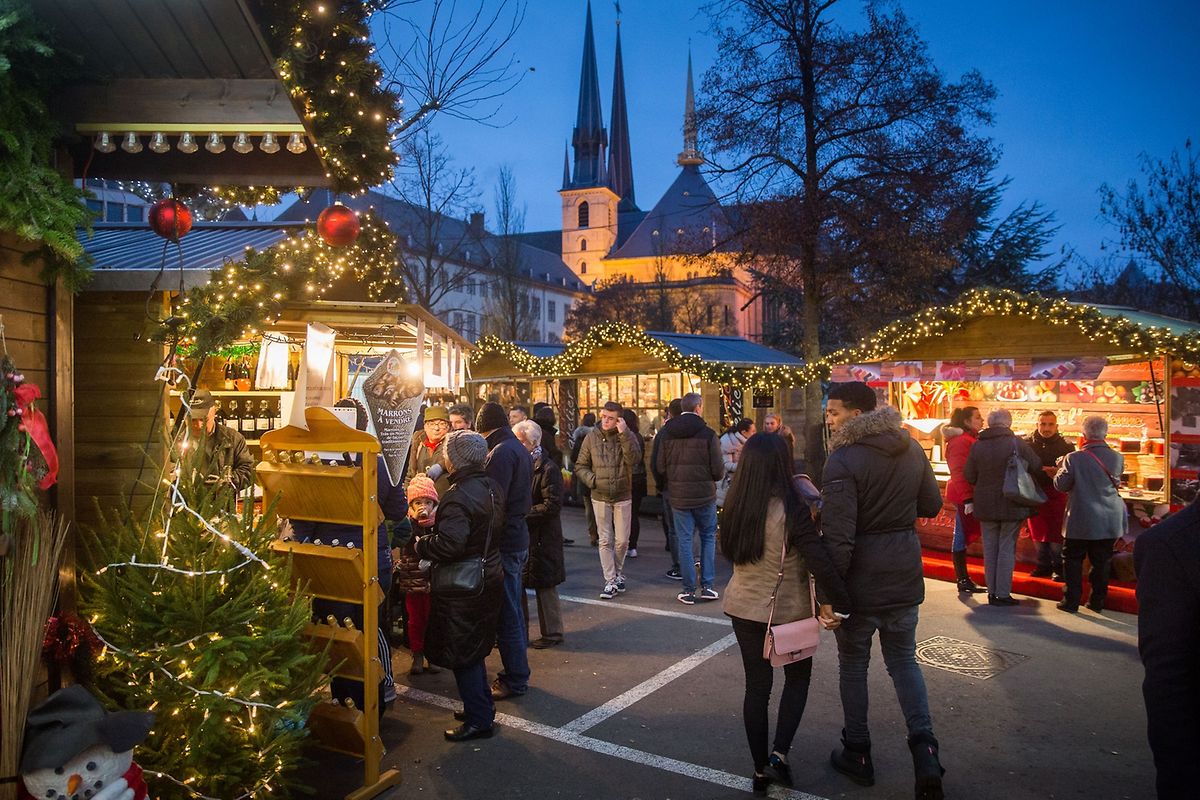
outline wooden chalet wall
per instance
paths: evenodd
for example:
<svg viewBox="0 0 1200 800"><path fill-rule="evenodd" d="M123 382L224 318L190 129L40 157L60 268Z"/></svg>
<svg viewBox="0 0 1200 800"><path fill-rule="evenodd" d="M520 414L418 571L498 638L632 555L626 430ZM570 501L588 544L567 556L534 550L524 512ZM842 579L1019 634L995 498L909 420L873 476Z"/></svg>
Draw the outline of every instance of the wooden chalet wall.
<svg viewBox="0 0 1200 800"><path fill-rule="evenodd" d="M915 344L901 347L889 355L888 360L966 359L1053 356L1107 356L1119 354L1119 347L1103 340L1093 340L1072 326L1055 325L1045 321L1013 316L986 316L969 320L962 328L943 336L927 338Z"/></svg>
<svg viewBox="0 0 1200 800"><path fill-rule="evenodd" d="M76 300L77 350L76 390L77 512L81 524L96 523L95 500L106 510L125 504L132 494L135 506L148 500L165 452L162 442L164 417L162 398L166 385L153 379L164 354L162 346L147 341L144 334L153 327L146 315L146 294L139 292L84 292ZM151 312L160 311L151 303Z"/></svg>

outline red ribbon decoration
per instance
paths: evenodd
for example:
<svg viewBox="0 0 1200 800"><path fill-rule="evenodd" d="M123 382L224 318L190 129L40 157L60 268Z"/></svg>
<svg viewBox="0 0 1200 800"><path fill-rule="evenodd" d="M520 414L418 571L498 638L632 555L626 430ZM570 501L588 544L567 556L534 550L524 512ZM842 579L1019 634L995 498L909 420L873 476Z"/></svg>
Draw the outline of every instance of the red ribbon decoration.
<svg viewBox="0 0 1200 800"><path fill-rule="evenodd" d="M40 411L33 407L33 403L42 396L38 386L28 383L23 383L15 387L14 394L22 418L19 429L27 434L40 452L47 466L47 473L37 485L39 489L46 490L56 483L59 466L59 461L56 449L51 438L46 418Z"/></svg>

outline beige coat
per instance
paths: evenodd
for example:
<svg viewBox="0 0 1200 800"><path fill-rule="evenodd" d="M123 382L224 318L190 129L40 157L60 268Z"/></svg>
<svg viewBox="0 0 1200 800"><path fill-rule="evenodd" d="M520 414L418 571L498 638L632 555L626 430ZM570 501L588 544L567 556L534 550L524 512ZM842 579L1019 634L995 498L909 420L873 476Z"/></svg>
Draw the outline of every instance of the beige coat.
<svg viewBox="0 0 1200 800"><path fill-rule="evenodd" d="M770 614L770 601L778 577L780 554L786 539L786 518L784 505L781 499L771 499L765 529L764 556L758 562L744 564L735 564L732 578L724 591L723 610L727 615L766 623ZM784 623L813 616L814 612L808 587L808 570L797 548L790 547L784 561L784 576L778 595L773 623Z"/></svg>

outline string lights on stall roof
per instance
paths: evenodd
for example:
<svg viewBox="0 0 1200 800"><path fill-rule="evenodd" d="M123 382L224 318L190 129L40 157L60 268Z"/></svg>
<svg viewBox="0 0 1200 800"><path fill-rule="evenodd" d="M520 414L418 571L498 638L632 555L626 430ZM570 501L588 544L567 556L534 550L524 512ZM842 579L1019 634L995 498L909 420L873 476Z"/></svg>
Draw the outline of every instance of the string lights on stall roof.
<svg viewBox="0 0 1200 800"><path fill-rule="evenodd" d="M605 344L632 346L680 371L691 373L711 383L769 389L777 387L799 386L828 377L835 365L884 360L901 348L956 331L975 318L999 315L1018 316L1064 326L1074 326L1085 336L1104 339L1127 352L1149 356L1169 352L1194 360L1200 358L1200 335L1193 333L1178 335L1163 327L1141 325L1125 318L1107 316L1093 307L1035 294L1023 295L1010 290L976 289L948 306L931 308L888 325L858 345L831 353L809 365L762 365L743 368L705 361L695 356L684 356L678 349L655 338L639 328L623 322L601 323L556 356L538 357L512 343L488 335L477 344L477 354L498 353L524 372L546 375L566 375L576 373L585 359Z"/></svg>

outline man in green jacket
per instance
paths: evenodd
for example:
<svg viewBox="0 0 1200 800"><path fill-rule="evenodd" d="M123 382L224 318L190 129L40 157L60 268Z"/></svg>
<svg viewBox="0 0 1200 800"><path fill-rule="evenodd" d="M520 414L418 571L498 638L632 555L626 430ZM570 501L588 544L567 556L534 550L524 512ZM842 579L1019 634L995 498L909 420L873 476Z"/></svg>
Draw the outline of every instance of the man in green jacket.
<svg viewBox="0 0 1200 800"><path fill-rule="evenodd" d="M575 467L575 477L589 488L599 536L599 552L605 583L599 598L608 599L627 590L623 570L631 529L632 497L632 472L634 464L642 457L640 445L622 418L621 404L610 401L602 409L598 425L584 438Z"/></svg>
<svg viewBox="0 0 1200 800"><path fill-rule="evenodd" d="M210 391L199 388L191 399L189 414L191 441L202 443L203 449L198 468L203 471L205 483L231 487L235 494L248 488L254 481L255 461L244 438L240 432L216 422L216 402Z"/></svg>

